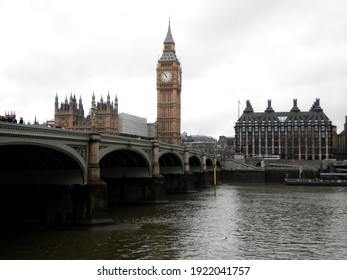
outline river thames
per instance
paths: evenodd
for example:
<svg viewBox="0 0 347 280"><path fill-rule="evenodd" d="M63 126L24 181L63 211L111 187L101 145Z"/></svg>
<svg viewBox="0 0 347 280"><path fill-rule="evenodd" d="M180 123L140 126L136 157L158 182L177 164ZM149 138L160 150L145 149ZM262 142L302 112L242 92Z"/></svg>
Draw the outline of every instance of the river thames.
<svg viewBox="0 0 347 280"><path fill-rule="evenodd" d="M306 187L269 184L264 185L254 184L237 184L233 185L219 185L215 192L213 187L199 190L195 193L169 196L169 204L111 207L109 217L116 221L114 225L83 227L45 229L41 228L20 229L3 228L0 234L1 259L126 259L130 260L135 259L213 259L217 260L228 259L294 259L298 260L309 259L321 259L326 260L347 259L347 187Z"/></svg>

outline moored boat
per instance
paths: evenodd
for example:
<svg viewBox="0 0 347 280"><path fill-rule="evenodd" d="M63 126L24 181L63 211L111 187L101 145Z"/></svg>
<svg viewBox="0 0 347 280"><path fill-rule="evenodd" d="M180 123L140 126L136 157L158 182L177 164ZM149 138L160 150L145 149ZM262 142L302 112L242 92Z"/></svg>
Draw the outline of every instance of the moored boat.
<svg viewBox="0 0 347 280"><path fill-rule="evenodd" d="M320 186L347 186L347 180L341 179L300 179L290 178L286 178L285 181L286 185L301 185Z"/></svg>
<svg viewBox="0 0 347 280"><path fill-rule="evenodd" d="M300 179L286 177L285 182L288 185L301 185L322 186L347 186L347 173L340 173L330 172L328 173L320 173L320 178L310 179L304 179L300 178Z"/></svg>

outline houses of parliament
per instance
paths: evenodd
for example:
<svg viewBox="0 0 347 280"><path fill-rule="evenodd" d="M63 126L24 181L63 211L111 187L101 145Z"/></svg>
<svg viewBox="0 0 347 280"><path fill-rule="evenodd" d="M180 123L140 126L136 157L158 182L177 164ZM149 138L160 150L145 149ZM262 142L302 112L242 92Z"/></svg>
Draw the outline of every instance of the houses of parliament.
<svg viewBox="0 0 347 280"><path fill-rule="evenodd" d="M92 122L90 113L86 118L84 114L84 109L81 96L77 103L76 97L71 94L69 100L68 100L66 96L64 103L63 101L59 107L58 97L56 94L55 101L55 125L60 127L79 130L84 131L90 131L92 126ZM101 96L100 102L95 103L95 96L93 92L92 101L92 107L97 113L97 117L95 125L98 132L105 134L118 134L118 99L116 96L114 101L111 102L109 92L105 102Z"/></svg>
<svg viewBox="0 0 347 280"><path fill-rule="evenodd" d="M156 85L157 89L157 121L155 125L152 125L152 132L147 132L147 137L152 138L156 138L160 142L175 144L181 144L181 88L182 72L180 63L176 55L175 44L171 31L170 22L169 23L168 31L164 43L163 52L157 64L156 73L157 81ZM91 110L95 111L96 119L94 125L97 132L105 134L116 135L123 134L120 130L120 121L128 121L135 120L137 117L124 114L121 116L118 112L118 100L117 95L112 101L109 92L105 101L102 96L96 103L94 92L91 103ZM76 96L71 94L69 99L66 97L64 102L59 103L58 94L55 98L55 126L60 127L85 131L90 131L92 127L92 119L90 113L86 118L81 96L77 102Z"/></svg>

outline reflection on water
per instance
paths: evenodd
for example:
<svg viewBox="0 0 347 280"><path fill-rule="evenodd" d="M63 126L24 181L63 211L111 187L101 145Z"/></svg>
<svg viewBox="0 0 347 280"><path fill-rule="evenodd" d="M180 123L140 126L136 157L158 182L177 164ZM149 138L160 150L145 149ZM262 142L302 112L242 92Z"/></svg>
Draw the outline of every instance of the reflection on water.
<svg viewBox="0 0 347 280"><path fill-rule="evenodd" d="M219 186L215 194L213 188L205 189L193 194L170 196L170 204L110 208L110 213L116 225L100 226L88 228L17 230L4 229L0 235L1 258L6 259L347 259L347 188L339 187L306 187L275 185L225 185Z"/></svg>

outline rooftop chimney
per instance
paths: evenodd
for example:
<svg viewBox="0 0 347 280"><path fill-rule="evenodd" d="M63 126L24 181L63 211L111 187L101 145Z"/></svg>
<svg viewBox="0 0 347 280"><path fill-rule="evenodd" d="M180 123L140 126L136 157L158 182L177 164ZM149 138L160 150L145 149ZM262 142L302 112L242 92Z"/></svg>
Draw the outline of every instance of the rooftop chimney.
<svg viewBox="0 0 347 280"><path fill-rule="evenodd" d="M271 106L271 99L268 99L268 106L266 110L265 111L265 112L270 113L274 112L273 108Z"/></svg>
<svg viewBox="0 0 347 280"><path fill-rule="evenodd" d="M244 111L244 113L253 113L254 112L252 106L250 102L250 100L246 100L246 107Z"/></svg>
<svg viewBox="0 0 347 280"><path fill-rule="evenodd" d="M300 110L297 105L297 99L293 99L293 108L292 106L291 112L300 112Z"/></svg>

